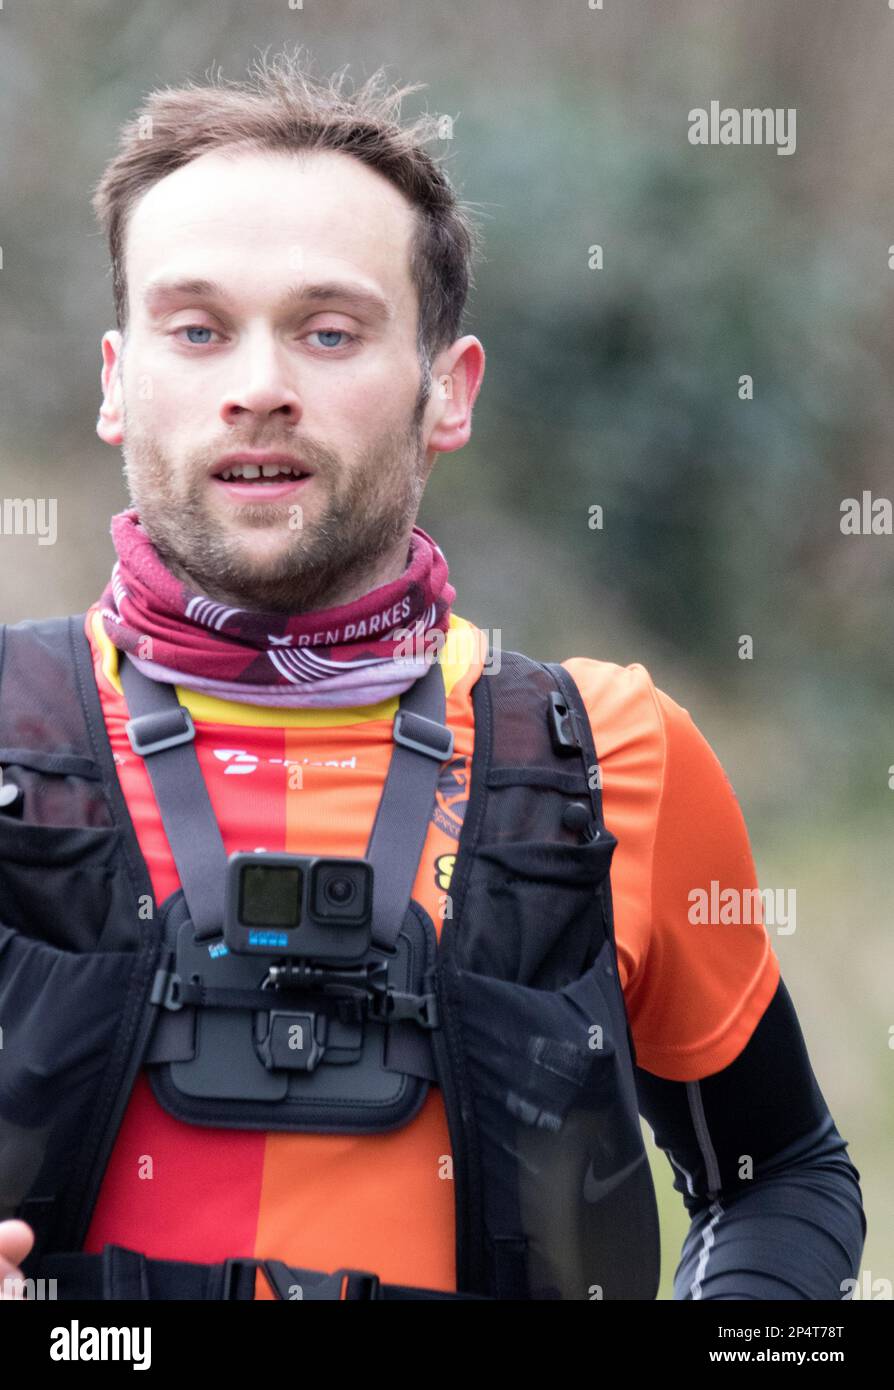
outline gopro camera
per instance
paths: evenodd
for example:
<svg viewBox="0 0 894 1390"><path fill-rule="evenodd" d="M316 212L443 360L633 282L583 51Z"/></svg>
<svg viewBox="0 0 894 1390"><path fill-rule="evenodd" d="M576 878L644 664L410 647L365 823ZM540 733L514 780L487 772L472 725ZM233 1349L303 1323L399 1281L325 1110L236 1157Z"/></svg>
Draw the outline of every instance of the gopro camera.
<svg viewBox="0 0 894 1390"><path fill-rule="evenodd" d="M257 851L232 853L228 859L224 931L224 941L230 950L239 954L263 954L315 960L325 963L357 963L366 956L371 938L373 868L367 859L313 857Z"/></svg>

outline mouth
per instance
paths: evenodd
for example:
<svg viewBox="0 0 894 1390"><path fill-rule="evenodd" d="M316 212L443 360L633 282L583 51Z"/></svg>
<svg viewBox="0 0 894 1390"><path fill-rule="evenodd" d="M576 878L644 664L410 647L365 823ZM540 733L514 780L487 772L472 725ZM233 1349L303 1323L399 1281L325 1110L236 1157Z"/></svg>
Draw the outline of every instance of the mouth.
<svg viewBox="0 0 894 1390"><path fill-rule="evenodd" d="M211 475L211 481L226 494L234 498L273 499L281 497L306 486L313 474L303 463L289 456L246 452L227 456L219 461Z"/></svg>

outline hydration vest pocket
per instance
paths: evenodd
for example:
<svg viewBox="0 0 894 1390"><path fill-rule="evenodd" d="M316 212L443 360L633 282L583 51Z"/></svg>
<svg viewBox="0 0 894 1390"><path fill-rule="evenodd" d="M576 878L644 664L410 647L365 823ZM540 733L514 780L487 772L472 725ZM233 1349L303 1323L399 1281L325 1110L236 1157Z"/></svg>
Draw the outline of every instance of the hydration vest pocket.
<svg viewBox="0 0 894 1390"><path fill-rule="evenodd" d="M0 748L0 764L4 779L20 790L24 819L41 827L64 828L79 827L112 828L113 824L99 766L90 758L78 755L19 748Z"/></svg>
<svg viewBox="0 0 894 1390"><path fill-rule="evenodd" d="M72 951L92 951L98 948L136 947L140 924L132 887L121 865L121 836L117 830L104 828L35 825L0 816L0 921L21 934Z"/></svg>
<svg viewBox="0 0 894 1390"><path fill-rule="evenodd" d="M471 910L466 910L461 950L463 961L473 969L542 988L557 988L578 976L607 938L609 929L601 886L607 880L616 839L606 830L588 844L530 841L481 844L477 850L480 863L469 884ZM494 919L501 921L501 932L493 932L491 924Z"/></svg>
<svg viewBox="0 0 894 1390"><path fill-rule="evenodd" d="M612 941L605 942L592 965L576 980L557 990L540 990L468 972L458 975L455 990L476 1115L483 1182L511 1155L518 1186L496 1187L488 1194L489 1223L484 1242L493 1286L500 1296L582 1300L654 1297L654 1290L643 1291L643 1272L629 1252L651 1249L658 1260L658 1217L648 1160L642 1138Z"/></svg>
<svg viewBox="0 0 894 1390"><path fill-rule="evenodd" d="M40 1195L42 1170L57 1176L48 1180L55 1186L59 1173L69 1174L84 1144L91 1141L90 1125L125 1006L135 958L133 952L67 952L13 930L0 923L0 1217L14 1216L25 1195L33 1189ZM9 902L4 902L4 915L9 915Z"/></svg>
<svg viewBox="0 0 894 1390"><path fill-rule="evenodd" d="M166 906L165 937L168 963L158 970L152 996L158 1015L145 1060L153 1090L162 1107L182 1122L230 1128L319 1132L375 1133L399 1127L411 1121L423 1104L435 1068L425 1034L437 1024L433 975L437 946L433 922L420 906L411 901L393 951L371 946L361 965L346 969L295 966L295 983L285 987L268 987L269 959L229 952L221 939L197 941L184 895L179 891Z"/></svg>

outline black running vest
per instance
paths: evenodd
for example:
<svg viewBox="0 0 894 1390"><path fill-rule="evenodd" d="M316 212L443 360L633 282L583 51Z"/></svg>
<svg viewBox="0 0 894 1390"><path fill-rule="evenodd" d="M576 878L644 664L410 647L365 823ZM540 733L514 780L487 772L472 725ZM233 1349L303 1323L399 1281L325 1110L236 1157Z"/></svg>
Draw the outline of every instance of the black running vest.
<svg viewBox="0 0 894 1390"><path fill-rule="evenodd" d="M143 748L183 886L158 905L124 799L106 732L83 615L0 627L0 1219L17 1215L36 1228L26 1276L59 1278L58 1297L252 1298L254 1262L234 1259L222 1267L148 1259L139 1252L108 1245L102 1256L82 1253L97 1195L139 1069L146 1067L156 1098L184 1122L234 1128L378 1132L410 1123L432 1084L441 1087L453 1153L457 1292L490 1299L654 1299L660 1278L657 1210L634 1084L634 1051L619 979L608 872L616 840L604 827L599 774L588 717L575 682L561 666L504 651L499 669L486 669L472 690L475 729L471 784L439 942L428 914L400 891L411 884L435 796L433 776L450 742L443 725L443 678L438 663L401 698L392 761L367 855L379 868L373 941L361 988L307 971L272 989L225 954L215 927L223 861L205 816L205 848L179 857L166 797L188 785L178 836L202 819L188 716L178 708L173 687L135 678L135 668L121 655L121 675L132 716L137 700L169 701L143 724ZM269 1260L263 1268L279 1297L445 1297L437 1292L379 1284L375 1273L298 1271ZM414 823L404 825L414 860L400 867L394 814L405 794Z"/></svg>

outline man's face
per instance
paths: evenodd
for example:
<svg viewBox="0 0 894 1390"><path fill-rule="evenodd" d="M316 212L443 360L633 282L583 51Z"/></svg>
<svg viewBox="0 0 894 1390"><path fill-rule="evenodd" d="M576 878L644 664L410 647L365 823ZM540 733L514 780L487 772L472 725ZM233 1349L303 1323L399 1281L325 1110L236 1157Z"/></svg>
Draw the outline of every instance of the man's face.
<svg viewBox="0 0 894 1390"><path fill-rule="evenodd" d="M407 561L408 538L434 458L431 439L445 412L433 393L426 406L416 340L418 303L408 269L413 211L391 183L349 156L328 152L308 156L233 150L203 155L152 186L130 213L126 247L130 318L125 343L113 332L104 337L102 438L123 445L128 486L143 525L167 565L193 588L238 606L298 613L342 603L402 573ZM310 475L300 479L224 481L220 472L243 466L226 455L274 453ZM459 448L465 439L435 442L434 448Z"/></svg>

